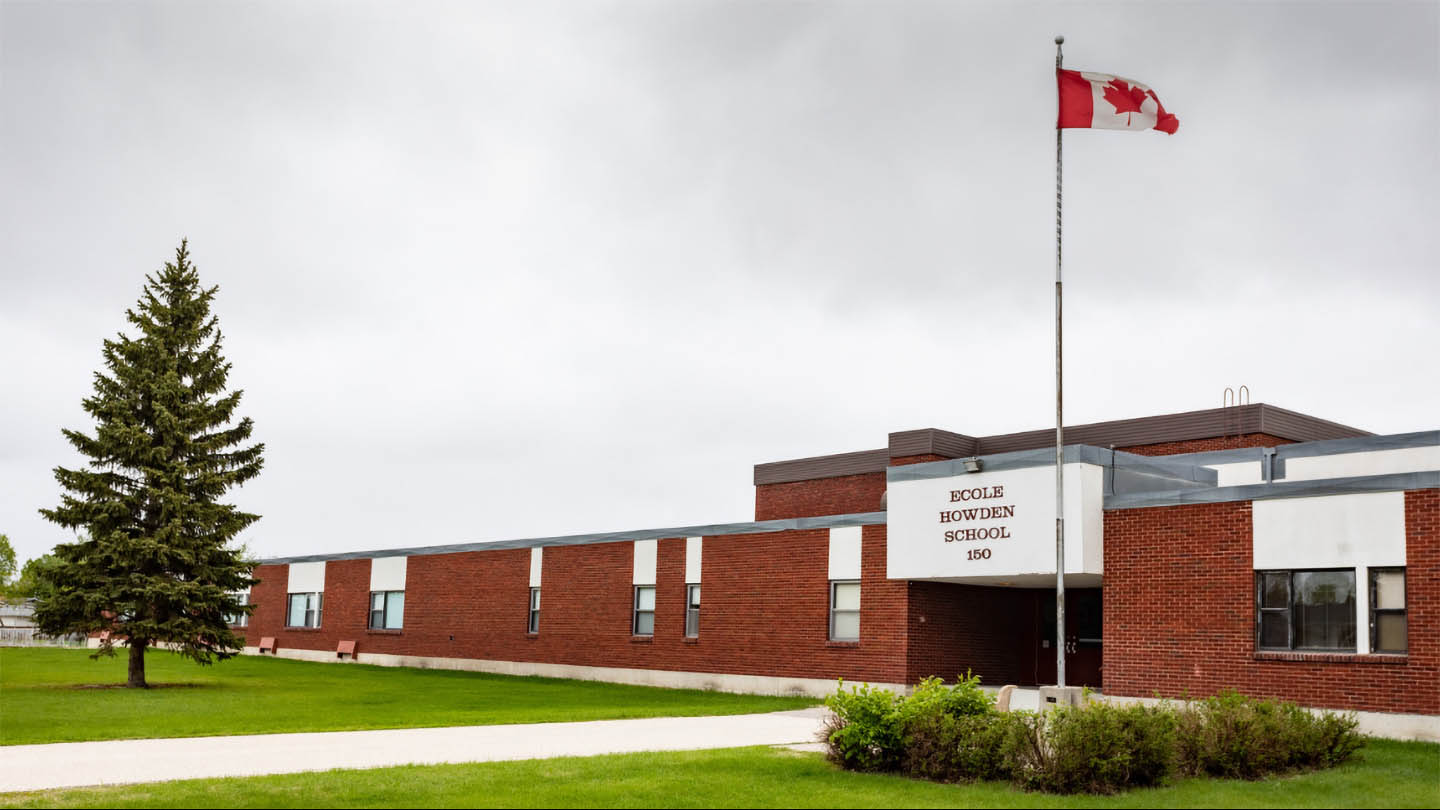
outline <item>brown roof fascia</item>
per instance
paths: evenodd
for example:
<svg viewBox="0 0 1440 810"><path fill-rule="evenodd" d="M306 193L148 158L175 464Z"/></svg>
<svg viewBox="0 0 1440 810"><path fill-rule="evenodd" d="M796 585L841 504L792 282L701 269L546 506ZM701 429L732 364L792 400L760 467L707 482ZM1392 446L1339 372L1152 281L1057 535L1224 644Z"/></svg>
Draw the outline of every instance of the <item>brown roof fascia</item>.
<svg viewBox="0 0 1440 810"><path fill-rule="evenodd" d="M894 432L889 434L889 458L925 455L937 455L949 458L958 458L972 456L978 452L979 440L974 437L933 428Z"/></svg>
<svg viewBox="0 0 1440 810"><path fill-rule="evenodd" d="M867 473L882 472L887 468L890 457L888 448L877 449L758 464L754 465L754 485L760 485L791 482Z"/></svg>

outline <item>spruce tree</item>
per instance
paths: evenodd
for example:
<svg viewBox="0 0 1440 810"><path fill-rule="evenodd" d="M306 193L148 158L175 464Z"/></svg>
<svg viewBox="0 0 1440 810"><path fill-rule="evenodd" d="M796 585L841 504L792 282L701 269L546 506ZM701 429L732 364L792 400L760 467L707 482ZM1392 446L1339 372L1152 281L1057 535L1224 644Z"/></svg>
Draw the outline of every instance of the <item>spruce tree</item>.
<svg viewBox="0 0 1440 810"><path fill-rule="evenodd" d="M146 279L140 300L125 316L138 335L132 338L123 333L103 343L104 370L94 374L94 392L82 405L96 423L93 435L66 429L63 434L88 461L84 469L55 468L55 476L66 492L57 508L39 510L51 521L78 532L77 542L58 545L49 578L54 587L35 607L39 630L50 635L107 631L96 655L114 655L113 642L124 641L129 647L128 686L145 687L145 651L161 643L202 665L236 654L241 642L230 630L227 616L250 611L233 595L254 585L245 551L233 544L237 534L260 518L221 501L227 490L256 476L262 468L263 444L249 444L253 426L249 417L233 421L243 391L226 392L230 364L221 354L222 336L210 307L219 287L203 288L183 240L172 262Z"/></svg>

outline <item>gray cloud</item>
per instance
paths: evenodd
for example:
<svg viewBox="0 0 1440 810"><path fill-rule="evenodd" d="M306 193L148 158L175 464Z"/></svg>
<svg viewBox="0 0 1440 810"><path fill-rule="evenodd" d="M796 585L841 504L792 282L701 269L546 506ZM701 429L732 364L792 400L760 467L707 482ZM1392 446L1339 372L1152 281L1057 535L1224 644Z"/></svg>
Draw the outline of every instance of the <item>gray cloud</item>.
<svg viewBox="0 0 1440 810"><path fill-rule="evenodd" d="M1223 387L1247 382L1257 399L1382 432L1432 428L1440 383L1416 365L1435 344L1440 175L1440 6L1429 4L540 3L536 4L50 4L0 3L0 371L11 384L0 406L0 525L26 558L65 538L34 512L59 496L48 469L75 462L58 429L86 425L80 407L104 339L182 234L189 236L204 279L223 287L217 306L248 412L269 447L267 472L236 498L265 515L248 540L258 554L279 554L747 519L752 462L880 446L887 431L932 425L977 434L1044 427L1052 420L1053 34L1067 34L1066 65L1130 76L1152 85L1182 122L1179 135L1079 132L1066 134L1067 413L1077 422L1215 406Z"/></svg>

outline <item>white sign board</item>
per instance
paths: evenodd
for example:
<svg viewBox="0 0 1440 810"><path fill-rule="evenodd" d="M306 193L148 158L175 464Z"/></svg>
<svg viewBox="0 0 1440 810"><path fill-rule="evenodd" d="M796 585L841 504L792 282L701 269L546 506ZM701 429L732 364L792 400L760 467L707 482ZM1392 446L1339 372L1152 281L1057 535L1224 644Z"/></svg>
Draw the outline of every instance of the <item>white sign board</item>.
<svg viewBox="0 0 1440 810"><path fill-rule="evenodd" d="M1026 575L1055 574L1055 468L1042 466L908 481L893 481L888 484L887 577L894 579L1003 579ZM1093 464L1069 463L1065 465L1066 538L1065 568L1067 574L1101 574L1103 563L1102 540L1103 468Z"/></svg>

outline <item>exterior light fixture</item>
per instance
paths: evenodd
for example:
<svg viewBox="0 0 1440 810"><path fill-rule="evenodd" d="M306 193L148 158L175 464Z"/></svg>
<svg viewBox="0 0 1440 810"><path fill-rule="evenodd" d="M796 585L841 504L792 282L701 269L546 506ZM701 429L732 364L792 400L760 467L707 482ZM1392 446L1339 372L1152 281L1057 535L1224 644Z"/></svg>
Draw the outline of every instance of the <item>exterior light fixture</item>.
<svg viewBox="0 0 1440 810"><path fill-rule="evenodd" d="M963 459L963 464L966 472L973 473L981 471L983 465L981 460L977 457Z"/></svg>

